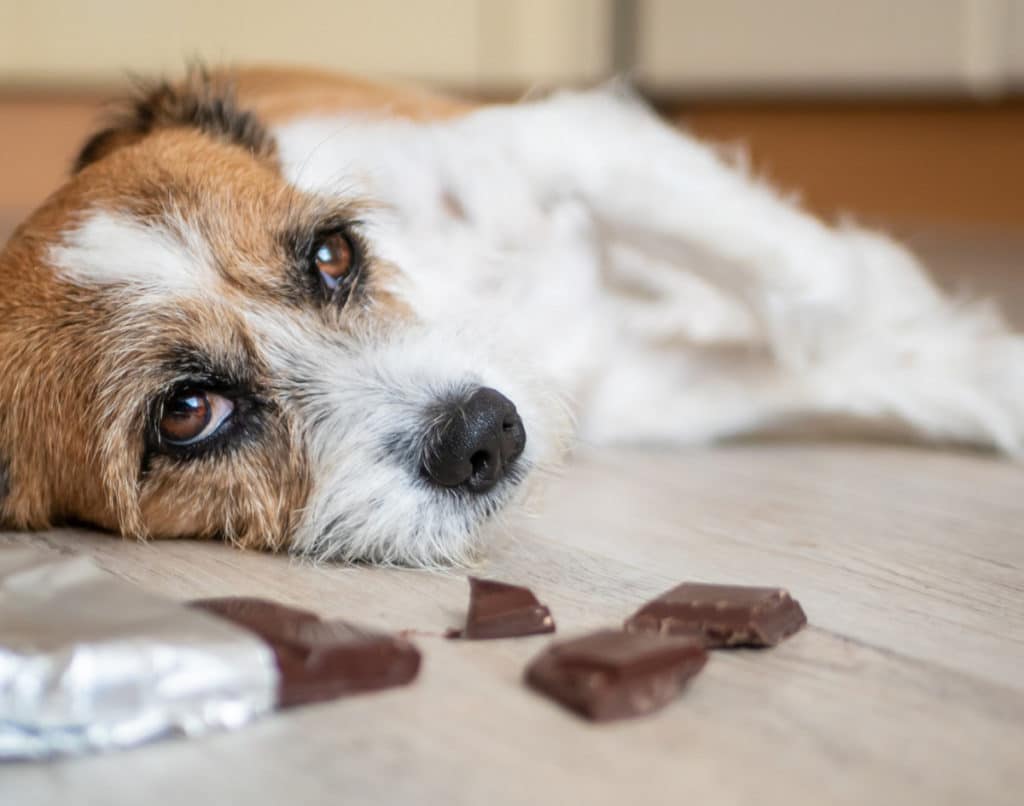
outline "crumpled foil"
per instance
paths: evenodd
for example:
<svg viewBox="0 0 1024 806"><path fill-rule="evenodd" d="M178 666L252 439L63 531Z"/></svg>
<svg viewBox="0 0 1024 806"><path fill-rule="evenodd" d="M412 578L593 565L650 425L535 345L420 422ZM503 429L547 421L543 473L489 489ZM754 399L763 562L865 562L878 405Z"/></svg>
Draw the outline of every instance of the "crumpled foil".
<svg viewBox="0 0 1024 806"><path fill-rule="evenodd" d="M194 736L215 730L236 728L275 706L278 676L272 651L252 634L202 612L140 590L102 570L87 558L55 558L30 550L0 550L0 759L41 758L128 747L166 735Z"/></svg>

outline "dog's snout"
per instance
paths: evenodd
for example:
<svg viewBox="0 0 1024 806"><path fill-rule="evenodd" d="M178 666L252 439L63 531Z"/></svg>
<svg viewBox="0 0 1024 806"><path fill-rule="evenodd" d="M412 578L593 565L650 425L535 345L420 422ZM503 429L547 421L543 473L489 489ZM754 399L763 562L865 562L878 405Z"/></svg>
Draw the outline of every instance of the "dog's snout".
<svg viewBox="0 0 1024 806"><path fill-rule="evenodd" d="M452 405L426 440L422 466L427 477L437 484L446 487L462 487L478 494L489 490L504 476L511 465L522 453L526 442L525 428L514 404L507 398L494 389L484 387L477 390L466 400Z"/></svg>

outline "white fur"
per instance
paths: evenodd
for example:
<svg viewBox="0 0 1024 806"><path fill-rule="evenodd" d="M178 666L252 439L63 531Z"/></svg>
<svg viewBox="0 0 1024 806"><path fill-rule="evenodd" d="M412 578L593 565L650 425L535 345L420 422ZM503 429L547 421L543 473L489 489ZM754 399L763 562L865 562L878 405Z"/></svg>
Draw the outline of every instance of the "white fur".
<svg viewBox="0 0 1024 806"><path fill-rule="evenodd" d="M286 176L304 191L345 199L368 197L383 204L367 208L362 232L374 253L400 269L393 289L419 316L416 325L371 326L355 333L329 333L311 312L253 302L243 311L282 400L293 408L312 469L314 488L292 541L296 551L321 557L424 565L467 558L498 511L522 494L517 478L479 498L429 486L403 443L415 439L434 404L486 384L515 402L525 422L527 443L518 474L538 473L558 455L570 428L560 400L569 400L584 440L706 442L809 416L850 415L870 421L898 420L920 436L973 442L1021 453L1024 436L1024 342L987 309L955 304L938 292L909 253L880 235L825 225L727 163L708 147L658 121L643 105L615 89L557 96L535 103L485 109L458 120L427 124L357 117L312 117L282 125L275 131ZM216 299L217 277L200 234L173 214L163 228L96 211L69 232L49 257L71 282L132 286L145 300L198 291Z"/></svg>
<svg viewBox="0 0 1024 806"><path fill-rule="evenodd" d="M614 87L590 93L565 93L534 103L486 108L460 119L431 125L347 116L311 118L284 125L276 131L288 175L301 188L325 194L367 193L386 202L386 209L370 218L371 242L409 276L404 293L427 322L460 318L499 328L577 407L582 438L599 442L650 440L700 443L811 416L850 416L869 421L896 420L922 437L991 445L1016 454L1024 449L1024 342L986 308L957 304L941 295L908 252L883 236L846 227L830 228L722 159L713 149L663 123L637 100ZM455 197L466 216L453 216L444 198Z"/></svg>
<svg viewBox="0 0 1024 806"><path fill-rule="evenodd" d="M168 294L191 294L215 288L217 278L208 246L198 229L180 215L166 215L157 223L145 223L127 214L98 209L87 213L81 221L63 235L62 242L51 248L48 259L61 276L70 282L83 285L130 286L145 299L164 297Z"/></svg>
<svg viewBox="0 0 1024 806"><path fill-rule="evenodd" d="M550 467L562 455L568 424L564 404L537 381L534 370L487 339L454 327L372 326L358 333L332 334L318 322L265 306L248 309L248 320L281 391L295 409L311 466L314 488L292 540L293 551L320 558L373 561L384 564L425 565L468 561L487 522L512 500L522 498L525 479ZM515 465L514 481L502 481L495 490L479 497L434 487L422 477L419 454L395 449L395 442L416 442L426 430L428 411L440 401L469 394L482 385L497 388L515 402L528 436L525 450Z"/></svg>

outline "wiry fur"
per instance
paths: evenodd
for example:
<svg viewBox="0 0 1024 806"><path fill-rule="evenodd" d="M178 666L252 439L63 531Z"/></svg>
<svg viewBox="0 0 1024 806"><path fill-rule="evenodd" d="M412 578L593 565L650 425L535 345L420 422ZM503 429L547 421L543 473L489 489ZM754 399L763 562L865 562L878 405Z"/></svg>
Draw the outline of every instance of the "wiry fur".
<svg viewBox="0 0 1024 806"><path fill-rule="evenodd" d="M300 119L275 129L283 170L302 189L329 193L356 188L388 203L370 222L378 250L409 274L413 307L428 319L474 309L492 318L514 311L507 331L566 391L579 410L582 435L592 441L702 442L775 427L805 417L896 421L918 437L996 446L1012 454L1022 451L1024 412L1020 399L1022 337L1010 332L989 306L960 304L940 294L908 251L881 235L845 226L829 228L719 156L713 149L670 128L618 85L599 92L562 94L523 106L486 108L457 120L432 125L346 116ZM457 198L458 216L441 199Z"/></svg>
<svg viewBox="0 0 1024 806"><path fill-rule="evenodd" d="M109 127L92 136L79 153L72 168L75 174L120 147L140 140L157 129L180 127L195 128L216 139L244 148L257 159L272 160L275 154L275 142L267 129L255 114L239 106L236 99L234 84L229 78L212 74L202 67L193 67L184 81L177 85L167 82L141 83L135 97L127 104L127 108L114 116Z"/></svg>
<svg viewBox="0 0 1024 806"><path fill-rule="evenodd" d="M315 483L292 538L292 550L324 558L424 565L438 561L465 562L472 558L481 529L493 515L522 493L521 484L534 470L551 465L561 455L561 436L568 430L564 405L524 367L520 367L478 333L414 326L383 334L368 330L344 343L327 344L325 349L295 357L292 371L296 386L294 400L307 429L308 453ZM466 398L481 385L497 388L517 403L528 433L526 451L510 469L508 478L495 492L481 496L462 490L439 489L425 478L420 463L436 407Z"/></svg>
<svg viewBox="0 0 1024 806"><path fill-rule="evenodd" d="M425 565L471 559L488 529L563 452L574 415L578 432L588 442L706 442L807 421L895 422L917 437L1024 451L1024 343L988 306L960 304L940 294L907 250L878 234L821 223L704 145L669 127L619 86L512 106L464 108L421 96L399 96L323 76L309 78L312 96L301 93L302 75L241 74L238 102L220 77L199 76L157 92L87 151L81 172L17 233L0 260L0 457L9 458L10 494L0 502L3 524L34 528L71 516L139 537L221 536L245 546L281 548L320 558ZM527 449L504 482L483 497L430 485L419 464L437 414L482 385L494 387L515 402L526 425ZM224 449L190 461L149 449L155 400L196 372L182 354L228 380L252 411ZM294 253L324 222L344 220L358 237L368 268L344 307L312 292ZM289 110L280 120L246 111Z"/></svg>

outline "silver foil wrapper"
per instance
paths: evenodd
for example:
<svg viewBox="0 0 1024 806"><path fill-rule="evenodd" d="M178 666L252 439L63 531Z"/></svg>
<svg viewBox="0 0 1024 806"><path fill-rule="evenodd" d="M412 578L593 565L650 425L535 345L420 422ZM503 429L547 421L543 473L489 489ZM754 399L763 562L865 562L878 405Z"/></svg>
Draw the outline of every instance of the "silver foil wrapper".
<svg viewBox="0 0 1024 806"><path fill-rule="evenodd" d="M104 571L86 558L54 558L29 550L0 550L0 759L41 758L132 746L168 734L193 736L215 730L234 728L275 707L278 676L272 651L255 636L213 616L142 591Z"/></svg>

